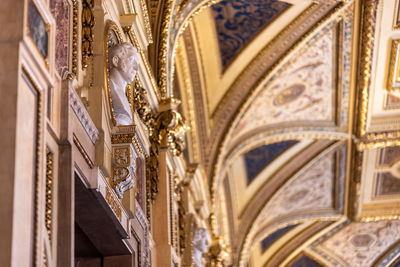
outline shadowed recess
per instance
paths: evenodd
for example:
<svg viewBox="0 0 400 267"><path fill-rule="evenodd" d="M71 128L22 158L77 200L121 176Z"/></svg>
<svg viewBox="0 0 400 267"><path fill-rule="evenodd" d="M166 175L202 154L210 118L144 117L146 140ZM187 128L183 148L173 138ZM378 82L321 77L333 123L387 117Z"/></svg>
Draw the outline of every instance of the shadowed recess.
<svg viewBox="0 0 400 267"><path fill-rule="evenodd" d="M223 68L226 68L247 44L260 32L291 5L282 1L272 0L223 0L212 6L212 9L215 22Z"/></svg>
<svg viewBox="0 0 400 267"><path fill-rule="evenodd" d="M274 232L265 238L261 241L261 245L262 253L264 253L267 249L269 247L277 240L298 225L296 224L292 225L289 225Z"/></svg>
<svg viewBox="0 0 400 267"><path fill-rule="evenodd" d="M398 260L391 266L394 267L400 267L400 259L396 259Z"/></svg>
<svg viewBox="0 0 400 267"><path fill-rule="evenodd" d="M244 158L246 166L247 181L249 185L259 173L266 167L275 159L292 146L299 142L295 140L289 140L270 144L259 147L252 150L244 154Z"/></svg>
<svg viewBox="0 0 400 267"><path fill-rule="evenodd" d="M302 256L290 265L290 267L322 267L322 265L321 265L312 259L305 255L302 255Z"/></svg>

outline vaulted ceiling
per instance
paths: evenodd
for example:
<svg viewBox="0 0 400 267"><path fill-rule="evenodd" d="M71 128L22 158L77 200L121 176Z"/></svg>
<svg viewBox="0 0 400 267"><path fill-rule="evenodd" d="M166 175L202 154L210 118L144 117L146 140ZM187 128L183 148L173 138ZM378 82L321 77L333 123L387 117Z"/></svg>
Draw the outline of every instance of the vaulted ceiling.
<svg viewBox="0 0 400 267"><path fill-rule="evenodd" d="M188 148L185 155L189 162L200 165L206 175L213 217L210 221L214 236L222 236L229 247L229 256L225 262L234 266L354 266L393 266L399 258L400 246L400 160L400 69L398 63L400 52L400 25L398 0L345 0L239 0L199 1L174 1L170 4L169 31L166 44L170 49L159 67L168 73L165 77L159 72L160 87L182 98L182 111L191 127L187 137Z"/></svg>

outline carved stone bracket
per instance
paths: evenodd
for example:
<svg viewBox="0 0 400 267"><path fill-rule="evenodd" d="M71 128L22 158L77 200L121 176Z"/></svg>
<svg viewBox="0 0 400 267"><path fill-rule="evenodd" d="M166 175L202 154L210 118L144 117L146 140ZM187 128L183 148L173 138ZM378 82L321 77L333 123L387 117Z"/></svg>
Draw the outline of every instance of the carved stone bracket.
<svg viewBox="0 0 400 267"><path fill-rule="evenodd" d="M133 133L118 133L112 135L112 172L112 181L111 181L113 188L117 195L121 199L124 193L130 189L135 185L136 173L136 160L138 156L135 151L135 145L132 137Z"/></svg>
<svg viewBox="0 0 400 267"><path fill-rule="evenodd" d="M211 244L208 249L207 256L208 263L207 266L217 267L221 267L224 266L223 263L225 259L228 254L228 250L229 250L223 237L221 236L215 236L217 237L213 237Z"/></svg>
<svg viewBox="0 0 400 267"><path fill-rule="evenodd" d="M190 128L186 125L185 118L176 110L181 101L174 98L168 98L162 100L160 104L160 112L156 119L156 128L158 131L158 141L161 147L168 148L175 156L179 156L183 151L185 147L185 132Z"/></svg>

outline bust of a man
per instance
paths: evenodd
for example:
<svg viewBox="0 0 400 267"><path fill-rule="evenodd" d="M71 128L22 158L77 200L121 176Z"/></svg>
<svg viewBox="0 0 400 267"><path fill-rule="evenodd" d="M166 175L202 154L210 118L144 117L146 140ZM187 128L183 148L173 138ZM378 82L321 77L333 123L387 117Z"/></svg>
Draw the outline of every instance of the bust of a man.
<svg viewBox="0 0 400 267"><path fill-rule="evenodd" d="M198 228L194 231L193 238L193 259L194 267L203 267L202 259L203 253L205 253L208 247L209 243L209 239L208 230L204 228Z"/></svg>
<svg viewBox="0 0 400 267"><path fill-rule="evenodd" d="M133 124L131 108L126 95L126 85L134 80L138 67L138 56L137 49L130 43L123 43L121 44L117 44L109 48L108 54L109 82L110 93L116 122L116 125L131 125Z"/></svg>

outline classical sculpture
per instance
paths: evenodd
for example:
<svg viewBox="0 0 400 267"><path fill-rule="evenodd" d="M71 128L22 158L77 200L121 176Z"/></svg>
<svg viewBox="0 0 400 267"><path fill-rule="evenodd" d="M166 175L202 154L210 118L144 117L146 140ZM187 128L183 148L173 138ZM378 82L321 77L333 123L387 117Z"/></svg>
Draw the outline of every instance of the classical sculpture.
<svg viewBox="0 0 400 267"><path fill-rule="evenodd" d="M204 228L198 228L194 231L193 240L193 259L194 267L203 267L202 258L203 253L205 253L208 247L209 243L209 239L208 230Z"/></svg>
<svg viewBox="0 0 400 267"><path fill-rule="evenodd" d="M112 105L117 126L120 125L131 125L133 124L131 108L126 95L126 85L134 80L138 67L138 56L137 49L130 43L123 43L121 44L117 44L109 48L108 54L109 82L110 93L112 101Z"/></svg>

